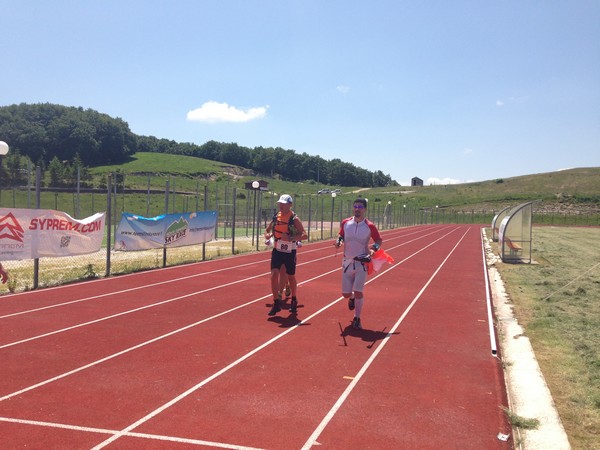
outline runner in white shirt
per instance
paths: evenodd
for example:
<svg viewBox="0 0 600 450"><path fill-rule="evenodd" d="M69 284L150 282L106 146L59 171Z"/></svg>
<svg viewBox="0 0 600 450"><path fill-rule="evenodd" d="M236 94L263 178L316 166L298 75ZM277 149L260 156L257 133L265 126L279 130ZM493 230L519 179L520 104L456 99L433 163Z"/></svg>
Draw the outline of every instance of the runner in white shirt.
<svg viewBox="0 0 600 450"><path fill-rule="evenodd" d="M354 215L342 221L338 237L334 244L337 248L344 243L344 257L342 263L342 292L344 297L348 299L348 308L355 311L352 326L358 329L362 328L360 319L364 300L364 288L367 276L367 266L359 260L373 255L381 245L382 239L376 226L366 218L367 203L365 199L359 198L354 201L353 207ZM374 243L369 249L369 244L372 239Z"/></svg>

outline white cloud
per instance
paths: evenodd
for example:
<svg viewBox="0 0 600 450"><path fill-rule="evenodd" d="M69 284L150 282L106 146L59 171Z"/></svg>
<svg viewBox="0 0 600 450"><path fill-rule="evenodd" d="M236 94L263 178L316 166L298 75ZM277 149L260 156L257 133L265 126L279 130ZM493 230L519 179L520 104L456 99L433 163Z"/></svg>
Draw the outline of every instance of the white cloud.
<svg viewBox="0 0 600 450"><path fill-rule="evenodd" d="M464 182L466 181L449 178L448 177L444 178L431 177L426 180L425 185L442 185L455 184L459 184Z"/></svg>
<svg viewBox="0 0 600 450"><path fill-rule="evenodd" d="M501 107L512 104L518 104L526 102L529 98L528 94L523 96L518 97L512 96L507 99L509 100L504 100L500 99L496 100L496 106Z"/></svg>
<svg viewBox="0 0 600 450"><path fill-rule="evenodd" d="M470 148L465 148L463 151L463 155L468 155L474 152L474 150Z"/></svg>
<svg viewBox="0 0 600 450"><path fill-rule="evenodd" d="M336 90L345 95L346 94L349 92L350 88L349 86L342 85L338 85L336 88Z"/></svg>
<svg viewBox="0 0 600 450"><path fill-rule="evenodd" d="M188 112L186 117L189 121L210 123L227 122L241 123L266 117L268 106L243 109L239 109L226 103L219 103L214 101L210 101L204 103L201 107Z"/></svg>

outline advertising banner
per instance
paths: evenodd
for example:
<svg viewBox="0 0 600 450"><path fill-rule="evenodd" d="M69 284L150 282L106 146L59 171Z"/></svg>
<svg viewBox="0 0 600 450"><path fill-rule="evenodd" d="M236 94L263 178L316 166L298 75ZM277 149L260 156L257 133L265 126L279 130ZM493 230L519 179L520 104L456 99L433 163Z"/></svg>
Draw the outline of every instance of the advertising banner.
<svg viewBox="0 0 600 450"><path fill-rule="evenodd" d="M205 211L201 212L167 214L151 218L147 218L127 213L123 213L115 235L114 249L122 251L133 251L169 247L178 247L204 243L214 239L217 220L217 211Z"/></svg>
<svg viewBox="0 0 600 450"><path fill-rule="evenodd" d="M43 257L58 257L79 255L99 252L103 241L105 224L105 213L99 213L81 220L75 219L63 212L51 210L33 209L0 208L0 261L31 259Z"/></svg>

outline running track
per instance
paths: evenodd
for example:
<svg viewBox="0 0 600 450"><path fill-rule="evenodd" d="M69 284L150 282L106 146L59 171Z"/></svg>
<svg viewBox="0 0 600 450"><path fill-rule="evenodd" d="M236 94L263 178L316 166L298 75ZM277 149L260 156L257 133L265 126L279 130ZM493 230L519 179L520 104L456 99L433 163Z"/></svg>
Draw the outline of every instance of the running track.
<svg viewBox="0 0 600 450"><path fill-rule="evenodd" d="M0 448L89 449L188 449L212 447L242 449L508 449L513 443L500 441L497 433L511 433L502 407L507 405L501 362L492 352L494 340L490 328L480 225L432 225L384 231L384 249L396 260L368 280L362 317L364 331L349 328L352 315L340 294L341 254L336 254L331 241L308 244L298 251L299 313L293 317L285 310L273 318L267 317L271 296L269 292L269 252L263 252L0 297Z"/></svg>

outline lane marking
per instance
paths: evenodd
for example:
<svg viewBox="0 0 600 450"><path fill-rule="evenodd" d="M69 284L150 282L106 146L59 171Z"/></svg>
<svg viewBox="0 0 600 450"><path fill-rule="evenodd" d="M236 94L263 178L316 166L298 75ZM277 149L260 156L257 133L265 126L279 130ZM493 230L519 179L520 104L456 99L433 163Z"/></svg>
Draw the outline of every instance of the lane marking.
<svg viewBox="0 0 600 450"><path fill-rule="evenodd" d="M251 301L237 306L183 327L164 334L123 350L67 372L61 374L4 396L0 397L0 402L29 391L74 374L102 363L110 360L158 341L169 337L197 326L201 324L225 315L254 303L258 302L271 297L271 293ZM321 274L304 282L309 282L332 273L341 269L338 268ZM302 324L302 322L294 326Z"/></svg>
<svg viewBox="0 0 600 450"><path fill-rule="evenodd" d="M91 450L98 450L115 441L164 411L215 379L224 374L268 346L295 330L345 298L342 296L323 307L297 324L292 327L287 329L226 366L220 370L161 406L96 446ZM430 246L456 231L458 227L449 232L414 253L400 262L393 265L367 281L366 285L423 251ZM394 332L406 315L407 310L402 316L393 329L384 339L385 340ZM418 295L417 300L435 275L440 270L441 265ZM358 380L354 379L349 386L354 386ZM374 353L378 354L378 350L383 344L377 347ZM416 302L415 298L409 308ZM442 264L449 258L449 254Z"/></svg>
<svg viewBox="0 0 600 450"><path fill-rule="evenodd" d="M0 349L6 348L53 335L111 319L134 313L143 310L166 304L222 288L241 283L257 278L269 275L270 272L264 272L259 274L208 288L183 295L167 299L163 301L146 305L89 321L56 330L9 343L0 345ZM311 260L312 263L329 257L329 256L324 257ZM115 293L123 293L131 290L118 291ZM242 305L243 306L254 303L256 300ZM98 297L104 297L111 294L103 294ZM269 294L259 299L264 299L272 294ZM161 282L154 285L164 284ZM237 309L233 307L230 311ZM95 298L91 297L87 300Z"/></svg>
<svg viewBox="0 0 600 450"><path fill-rule="evenodd" d="M186 438L145 433L128 433L127 436L163 441L167 441L181 443L238 450L261 450L257 448L209 441ZM112 430L57 423L12 418L0 417L0 422L15 423L19 424L32 425L51 428L62 429L92 433L106 434L111 435L117 432Z"/></svg>
<svg viewBox="0 0 600 450"><path fill-rule="evenodd" d="M469 230L467 230L458 241L446 257L431 276L398 320L391 329L389 333L385 336L369 358L361 368L355 377L317 427L303 446L301 450L307 450L318 444L317 440L332 419L358 383L379 354L383 349L393 334L404 320L430 284L467 234Z"/></svg>
<svg viewBox="0 0 600 450"><path fill-rule="evenodd" d="M215 274L216 273L245 267L257 264L264 264L270 261L270 258L223 268L186 276L149 284L146 284L130 288L106 293L46 306L18 312L0 316L0 319L8 318L16 316L69 305L102 298L110 296L158 286L187 279ZM309 253L324 250L329 250L328 246L320 246L314 249L308 249L302 253ZM145 272L125 275L122 277L128 277L137 276L141 278L146 277L150 271ZM332 255L327 256L300 263L299 262L298 266L306 265L319 260L328 258ZM72 288L76 286L72 284L45 289L45 293L51 289L61 289ZM29 295L38 293L39 291L17 293L16 295ZM226 258L201 262L195 264L224 261ZM181 268L181 266L171 266L171 267L153 270L167 270ZM93 281L98 282L114 281L114 278L109 278ZM407 235L394 236L392 239L398 239ZM417 234L416 230L414 233L409 233L406 235Z"/></svg>
<svg viewBox="0 0 600 450"><path fill-rule="evenodd" d="M32 337L9 343L0 345L0 349L9 347L29 342L38 339L50 336L107 320L119 317L146 309L161 305L211 291L223 287L227 287L231 285L244 282L259 277L268 275L271 272L266 272L261 274L249 277L232 282L223 284L181 296L175 297L159 302L136 308L71 326L38 335ZM170 283L172 280L142 286L88 297L55 305L3 316L0 319L4 318L47 309L110 296L130 292L147 287L153 287L164 284ZM233 269L232 268L220 269L206 273L177 278L175 281L183 280L203 275L208 275L223 271ZM332 257L330 254L322 257L313 259L297 264L300 266L314 263ZM416 239L400 244L402 246L428 236L434 233L428 233ZM232 267L236 269L257 263L247 263ZM269 260L263 260L259 262L262 263ZM397 248L398 246L390 248L392 249ZM254 303L253 301L246 304Z"/></svg>
<svg viewBox="0 0 600 450"><path fill-rule="evenodd" d="M320 314L343 299L343 295L314 313L293 327L286 330L235 361L161 407L123 430L119 432L100 445L99 449L122 436L143 435L139 433L134 433L130 431L179 401L196 390L223 374L279 339ZM170 332L91 363L60 375L36 384L0 398L2 401L86 369L149 344L165 338L200 324L219 317L241 308L270 297L270 293L264 296L184 327ZM369 283L415 256L457 230L459 228L455 228L397 263L376 275L366 282ZM391 250L408 244L433 234L440 233L440 228L414 239L389 248ZM299 283L304 284L338 271L341 267L335 269ZM204 290L207 291L216 289L221 286L217 286ZM247 279L257 278L266 274L260 274ZM192 294L175 298L184 298ZM225 448L249 448L248 447L236 447ZM222 286L238 283L232 282ZM324 259L330 256L318 259ZM441 230L449 228L445 227Z"/></svg>

